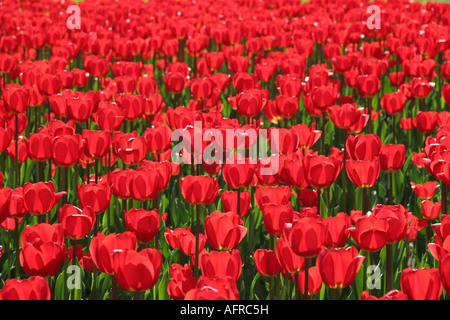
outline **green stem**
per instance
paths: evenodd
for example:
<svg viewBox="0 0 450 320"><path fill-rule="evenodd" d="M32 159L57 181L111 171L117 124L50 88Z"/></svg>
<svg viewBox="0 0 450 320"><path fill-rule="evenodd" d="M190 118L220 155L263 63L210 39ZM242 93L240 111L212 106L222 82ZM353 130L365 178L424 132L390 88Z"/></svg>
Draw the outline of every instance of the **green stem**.
<svg viewBox="0 0 450 320"><path fill-rule="evenodd" d="M198 280L199 274L199 264L198 266L199 260L199 244L200 224L200 206L198 205L196 205L196 240L195 267L195 276Z"/></svg>
<svg viewBox="0 0 450 320"><path fill-rule="evenodd" d="M77 259L76 253L77 245L77 240L73 240L72 263L73 269L75 270ZM72 299L75 300L76 300L75 297L76 288L74 286Z"/></svg>
<svg viewBox="0 0 450 320"><path fill-rule="evenodd" d="M117 300L118 294L117 280L115 276L116 275L112 275L112 283L111 287L112 293L112 300Z"/></svg>
<svg viewBox="0 0 450 320"><path fill-rule="evenodd" d="M389 242L386 246L386 286L385 293L389 292L392 288L392 244L389 244Z"/></svg>
<svg viewBox="0 0 450 320"><path fill-rule="evenodd" d="M310 300L308 289L309 289L309 273L308 275L309 269L309 262L310 258L305 258L305 274L304 291L304 300Z"/></svg>
<svg viewBox="0 0 450 320"><path fill-rule="evenodd" d="M15 265L15 278L20 279L20 264L19 260L20 252L20 246L19 248L20 242L20 238L19 223L18 218L15 219L15 256L16 254L15 260L16 258Z"/></svg>

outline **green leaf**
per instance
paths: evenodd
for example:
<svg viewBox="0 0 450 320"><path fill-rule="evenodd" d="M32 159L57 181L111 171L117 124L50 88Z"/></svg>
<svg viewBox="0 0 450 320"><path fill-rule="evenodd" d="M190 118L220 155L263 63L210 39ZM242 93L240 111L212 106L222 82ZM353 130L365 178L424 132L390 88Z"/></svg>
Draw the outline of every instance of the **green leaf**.
<svg viewBox="0 0 450 320"><path fill-rule="evenodd" d="M260 277L261 276L260 273L256 273L256 274L253 280L252 281L250 289L250 300L254 300L252 299L257 298L254 294L254 292L255 286L257 281Z"/></svg>
<svg viewBox="0 0 450 320"><path fill-rule="evenodd" d="M64 300L64 286L66 285L64 281L64 272L61 272L58 276L56 281L54 297L55 300Z"/></svg>

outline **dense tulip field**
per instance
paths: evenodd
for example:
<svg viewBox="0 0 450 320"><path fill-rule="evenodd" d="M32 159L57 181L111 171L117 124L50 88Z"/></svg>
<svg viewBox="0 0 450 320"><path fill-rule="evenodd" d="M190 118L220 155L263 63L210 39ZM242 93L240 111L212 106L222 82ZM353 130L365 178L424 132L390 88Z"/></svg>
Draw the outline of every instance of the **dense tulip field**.
<svg viewBox="0 0 450 320"><path fill-rule="evenodd" d="M344 0L314 0L303 3L293 0L195 0L105 1L2 0L0 8L0 299L95 300L363 300L375 299L450 300L450 109L450 4L433 2Z"/></svg>

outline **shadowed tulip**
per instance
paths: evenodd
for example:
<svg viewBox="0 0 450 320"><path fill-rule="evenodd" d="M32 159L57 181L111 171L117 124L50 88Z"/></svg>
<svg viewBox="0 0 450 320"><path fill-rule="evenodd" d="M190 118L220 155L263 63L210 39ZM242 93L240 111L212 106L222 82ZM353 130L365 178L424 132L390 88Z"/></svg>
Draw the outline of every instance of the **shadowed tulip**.
<svg viewBox="0 0 450 320"><path fill-rule="evenodd" d="M218 180L214 178L207 176L196 176L188 175L181 179L180 180L180 188L183 196L188 203L196 205L204 205L209 204L214 202L220 192L219 187Z"/></svg>
<svg viewBox="0 0 450 320"><path fill-rule="evenodd" d="M417 269L407 268L402 271L400 279L400 283L401 289L410 299L415 300L439 300L442 292L443 287L441 282L439 270L436 268L423 268Z"/></svg>
<svg viewBox="0 0 450 320"><path fill-rule="evenodd" d="M187 263L183 266L176 263L172 263L169 267L170 276L171 276L167 286L167 291L170 297L175 300L184 300L186 293L192 289L194 289L197 283L197 279L193 275L191 267Z"/></svg>
<svg viewBox="0 0 450 320"><path fill-rule="evenodd" d="M323 249L319 255L316 263L322 279L323 283L330 288L345 288L349 286L353 283L360 268L365 258L359 254L355 247L352 246L345 248Z"/></svg>
<svg viewBox="0 0 450 320"><path fill-rule="evenodd" d="M104 212L108 207L110 203L111 197L111 189L109 185L106 181L102 181L98 183L83 184L77 186L77 193L81 208L84 208L90 206L94 211L97 214Z"/></svg>
<svg viewBox="0 0 450 320"><path fill-rule="evenodd" d="M151 289L156 283L160 275L162 260L162 255L158 250L151 248L145 248L138 252L131 249L120 249L112 251L113 266L114 274L120 287L126 291L145 291Z"/></svg>
<svg viewBox="0 0 450 320"><path fill-rule="evenodd" d="M200 276L194 289L188 291L185 296L185 300L239 300L239 293L236 282L229 276L216 276L210 277L204 276Z"/></svg>
<svg viewBox="0 0 450 320"><path fill-rule="evenodd" d="M205 218L204 227L208 242L213 249L218 250L231 250L237 247L247 233L247 228L245 227L243 222L235 212L231 211L224 213L218 211L214 211Z"/></svg>
<svg viewBox="0 0 450 320"><path fill-rule="evenodd" d="M349 228L348 230L350 234L355 241L358 247L362 250L370 252L375 252L380 250L386 245L388 238L388 231L389 225L387 220L382 218L377 218L372 215L362 215L355 223L355 228Z"/></svg>
<svg viewBox="0 0 450 320"><path fill-rule="evenodd" d="M306 217L291 223L286 223L284 226L284 236L287 240L294 253L304 258L309 258L316 257L320 252L324 243L325 237L325 228L323 224L320 220Z"/></svg>
<svg viewBox="0 0 450 320"><path fill-rule="evenodd" d="M51 300L51 295L50 288L48 284L46 279L40 276L33 276L28 279L18 280L20 279L7 279L0 292L0 300Z"/></svg>
<svg viewBox="0 0 450 320"><path fill-rule="evenodd" d="M276 254L273 250L259 249L253 253L253 256L257 270L259 273L265 276L274 276L278 274L283 270L279 263Z"/></svg>
<svg viewBox="0 0 450 320"><path fill-rule="evenodd" d="M239 278L241 274L242 266L242 262L239 250L235 249L230 251L212 251L208 253L206 250L201 251L199 255L199 264L203 275L207 277L219 277L230 276L236 283Z"/></svg>
<svg viewBox="0 0 450 320"><path fill-rule="evenodd" d="M380 150L379 159L382 170L386 172L395 172L399 170L403 165L405 161L405 157L406 151L405 145L401 144L388 144L386 145L382 145Z"/></svg>
<svg viewBox="0 0 450 320"><path fill-rule="evenodd" d="M137 250L137 241L136 237L133 232L126 231L126 232L117 234L113 233L106 236L102 233L99 233L93 237L90 243L89 251L95 264L100 271L109 274L113 274L114 270L113 253L116 251L133 250Z"/></svg>
<svg viewBox="0 0 450 320"><path fill-rule="evenodd" d="M232 211L237 213L238 201L237 197L239 193L236 191L225 191L221 193L221 198L223 206L225 212ZM240 200L240 212L238 213L241 218L247 215L250 208L250 191L239 192Z"/></svg>
<svg viewBox="0 0 450 320"><path fill-rule="evenodd" d="M147 211L148 210L133 208L124 213L125 222L127 230L133 232L136 236L138 242L142 244L150 242L157 234L160 226L160 221L161 219L156 209Z"/></svg>
<svg viewBox="0 0 450 320"><path fill-rule="evenodd" d="M96 219L96 215L91 207L86 207L82 210L74 206L69 204L65 204L59 211L59 220L64 230L65 235L68 239L75 240L79 240L87 236L94 226Z"/></svg>
<svg viewBox="0 0 450 320"><path fill-rule="evenodd" d="M65 192L60 192L56 193L55 187L53 181L48 182L44 182L32 183L29 182L25 183L23 187L24 205L26 209L30 214L37 215L42 215L47 213L51 211L55 206L59 202L63 195L68 194Z"/></svg>
<svg viewBox="0 0 450 320"><path fill-rule="evenodd" d="M173 230L166 228L166 232L164 233L164 237L169 246L174 249L178 249L184 254L190 256L194 256L196 247L196 237L190 230L190 226L185 228L177 228ZM205 246L207 239L203 234L199 234L199 252L201 252Z"/></svg>

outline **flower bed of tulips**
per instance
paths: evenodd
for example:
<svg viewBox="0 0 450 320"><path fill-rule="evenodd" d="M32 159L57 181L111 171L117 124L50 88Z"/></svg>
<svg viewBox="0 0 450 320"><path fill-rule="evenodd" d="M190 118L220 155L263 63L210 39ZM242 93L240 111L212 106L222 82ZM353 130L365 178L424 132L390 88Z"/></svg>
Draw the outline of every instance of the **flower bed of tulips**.
<svg viewBox="0 0 450 320"><path fill-rule="evenodd" d="M0 4L0 241L0 299L102 300L279 300L448 299L450 295L450 218L448 214L450 171L450 4L402 1L313 0L306 3L291 0L113 1L80 1L81 29L71 28L70 1L3 0ZM379 28L372 28L370 5L380 7ZM173 137L182 133L184 147L176 151L179 141ZM270 146L267 153L254 155L263 146ZM211 153L217 161L205 161L205 153ZM270 133L261 143L262 129ZM231 131L232 140L219 139Z"/></svg>

